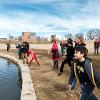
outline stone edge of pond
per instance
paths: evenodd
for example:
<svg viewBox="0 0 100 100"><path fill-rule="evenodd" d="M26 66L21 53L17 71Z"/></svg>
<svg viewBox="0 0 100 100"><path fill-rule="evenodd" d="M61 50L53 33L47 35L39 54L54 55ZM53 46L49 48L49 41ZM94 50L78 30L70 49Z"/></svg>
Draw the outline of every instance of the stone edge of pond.
<svg viewBox="0 0 100 100"><path fill-rule="evenodd" d="M34 86L33 88L33 83L31 78L29 66L28 68L27 64L23 64L21 60L16 59L16 58L9 55L4 54L0 54L0 57L6 58L14 62L20 67L21 71L22 81L22 85L21 96L21 100L37 100L37 95L36 97Z"/></svg>

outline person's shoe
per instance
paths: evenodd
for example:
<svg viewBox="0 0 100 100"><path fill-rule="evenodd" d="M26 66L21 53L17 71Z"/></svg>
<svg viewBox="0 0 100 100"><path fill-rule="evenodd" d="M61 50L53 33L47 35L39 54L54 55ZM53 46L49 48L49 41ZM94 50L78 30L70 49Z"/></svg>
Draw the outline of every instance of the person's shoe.
<svg viewBox="0 0 100 100"><path fill-rule="evenodd" d="M61 72L59 72L58 75L59 77L61 74Z"/></svg>
<svg viewBox="0 0 100 100"><path fill-rule="evenodd" d="M51 69L55 71L57 69L53 68Z"/></svg>

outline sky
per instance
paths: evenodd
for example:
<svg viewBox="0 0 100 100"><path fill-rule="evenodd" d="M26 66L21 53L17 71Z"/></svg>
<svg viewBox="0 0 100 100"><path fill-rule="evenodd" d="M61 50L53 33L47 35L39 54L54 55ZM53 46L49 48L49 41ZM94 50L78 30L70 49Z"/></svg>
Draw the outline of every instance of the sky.
<svg viewBox="0 0 100 100"><path fill-rule="evenodd" d="M38 35L47 37L53 34L56 34L58 37L63 38L64 35L68 33L78 33L82 32L84 33L91 29L99 29L100 27L100 0L0 0L0 37L7 37L10 35L17 36L22 34L22 32L36 32L37 34Z"/></svg>

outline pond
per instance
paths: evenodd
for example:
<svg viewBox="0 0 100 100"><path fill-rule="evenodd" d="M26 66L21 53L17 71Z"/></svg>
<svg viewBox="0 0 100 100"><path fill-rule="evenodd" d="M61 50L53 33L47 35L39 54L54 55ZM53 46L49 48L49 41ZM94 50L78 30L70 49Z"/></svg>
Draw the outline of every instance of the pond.
<svg viewBox="0 0 100 100"><path fill-rule="evenodd" d="M7 59L1 58L0 59L0 100L20 100L21 92L21 75L20 70L18 66L19 65L17 65L11 61Z"/></svg>

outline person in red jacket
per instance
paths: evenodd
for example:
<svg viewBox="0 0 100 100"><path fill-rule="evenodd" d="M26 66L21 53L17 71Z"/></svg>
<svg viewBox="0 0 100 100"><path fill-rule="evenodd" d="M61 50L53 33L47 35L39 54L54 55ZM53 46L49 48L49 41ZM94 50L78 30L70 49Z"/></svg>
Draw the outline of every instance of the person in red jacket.
<svg viewBox="0 0 100 100"><path fill-rule="evenodd" d="M34 59L39 66L40 66L40 64L38 60L37 61L37 56L34 50L32 49L33 50L29 51L29 55L31 55L31 59L29 63L29 67Z"/></svg>
<svg viewBox="0 0 100 100"><path fill-rule="evenodd" d="M54 62L54 69L58 68L58 60L61 58L59 56L58 45L55 40L54 42L53 40L53 44L51 48L48 53L48 54L51 53L52 53L52 58Z"/></svg>

